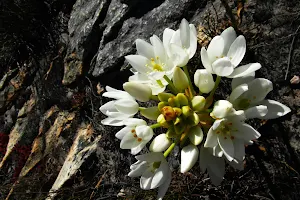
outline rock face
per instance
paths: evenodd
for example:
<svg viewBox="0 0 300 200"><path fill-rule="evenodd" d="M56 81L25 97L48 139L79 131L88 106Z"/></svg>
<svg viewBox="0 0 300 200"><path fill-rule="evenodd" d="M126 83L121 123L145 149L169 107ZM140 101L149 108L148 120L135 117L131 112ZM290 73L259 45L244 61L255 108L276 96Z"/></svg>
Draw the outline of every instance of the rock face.
<svg viewBox="0 0 300 200"><path fill-rule="evenodd" d="M0 3L1 12L0 19L4 21L0 36L8 40L0 39L0 45L6 48L0 49L0 160L7 154L0 168L0 200L10 196L10 199L42 199L54 197L58 199L115 199L122 196L128 199L155 199L155 191L140 191L138 180L127 177L129 167L135 160L128 152L119 149L119 142L113 135L120 129L102 126L100 122L104 117L97 109L108 100L101 97L101 92L106 84L120 89L131 73L123 56L136 53L134 41L138 38L147 40L154 34L161 36L166 27L177 29L182 17L199 27L199 50L209 39L229 25L230 21L220 1L190 0L71 0L46 0L41 3L34 0L17 2L7 1ZM240 172L228 168L223 183L218 187L214 187L196 165L188 174L178 174L178 150L174 152L170 159L173 170L173 180L165 199L300 199L300 189L300 134L300 93L299 84L290 84L289 80L300 73L299 2L295 0L276 0L272 1L250 0L243 5L241 0L229 5L232 10L239 15L239 32L245 35L247 42L247 51L243 63L260 62L263 66L255 76L270 79L274 84L274 89L268 97L285 104L293 110L290 114L279 119L263 122L249 121L263 136L251 146L246 147L245 170ZM217 93L225 99L229 93L229 81L224 80ZM198 52L191 62L191 71L202 66ZM34 106L25 112L30 102L34 102ZM12 18L16 28L12 28L9 22ZM19 14L6 12L11 9ZM9 156L5 149L9 146ZM79 151L81 157L75 157Z"/></svg>

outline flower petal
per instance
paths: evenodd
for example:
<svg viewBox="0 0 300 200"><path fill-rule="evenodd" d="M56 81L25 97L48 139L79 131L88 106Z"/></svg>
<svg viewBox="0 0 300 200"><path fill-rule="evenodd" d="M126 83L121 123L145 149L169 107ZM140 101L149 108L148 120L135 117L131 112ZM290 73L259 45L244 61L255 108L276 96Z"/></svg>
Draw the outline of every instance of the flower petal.
<svg viewBox="0 0 300 200"><path fill-rule="evenodd" d="M116 137L121 140L122 140L125 135L127 134L131 134L131 132L129 132L133 129L129 127L125 127L123 128L115 134L115 138Z"/></svg>
<svg viewBox="0 0 300 200"><path fill-rule="evenodd" d="M151 89L148 85L136 82L127 82L123 84L123 86L124 90L128 92L129 94L139 101L144 102L145 102L149 101L152 94L152 90Z"/></svg>
<svg viewBox="0 0 300 200"><path fill-rule="evenodd" d="M211 61L210 61L208 56L207 51L204 46L203 48L202 46L201 51L201 60L204 67L209 73L213 73L211 65Z"/></svg>
<svg viewBox="0 0 300 200"><path fill-rule="evenodd" d="M283 104L280 103L280 102L273 100L272 100L267 99L260 102L261 104L267 106L268 112L265 116L261 117L258 118L263 119L274 119L285 115L290 112L291 112L291 109Z"/></svg>
<svg viewBox="0 0 300 200"><path fill-rule="evenodd" d="M208 132L207 135L207 137L205 143L204 142L204 147L209 147L213 148L214 147L218 144L217 135L214 131L212 127L211 127Z"/></svg>
<svg viewBox="0 0 300 200"><path fill-rule="evenodd" d="M215 36L211 41L207 49L207 52L210 62L212 62L219 58L221 58L223 52L224 46L224 39L220 36Z"/></svg>
<svg viewBox="0 0 300 200"><path fill-rule="evenodd" d="M116 109L120 112L125 114L132 115L136 114L138 112L139 106L137 102L133 100L125 99L119 99L121 100L117 100L114 104Z"/></svg>
<svg viewBox="0 0 300 200"><path fill-rule="evenodd" d="M218 138L218 142L220 146L220 147L224 153L224 154L229 161L232 161L234 157L234 148L233 143L231 138L227 136L221 136L221 134Z"/></svg>
<svg viewBox="0 0 300 200"><path fill-rule="evenodd" d="M191 144L189 145L184 147L181 151L181 162L180 169L181 173L183 173L187 172L194 166L198 159L199 154L199 150L198 150L197 146Z"/></svg>
<svg viewBox="0 0 300 200"><path fill-rule="evenodd" d="M230 101L222 100L218 100L220 101L215 102L213 109L213 111L209 114L214 118L220 119L226 117L228 114L233 112L234 111L232 103L228 102Z"/></svg>
<svg viewBox="0 0 300 200"><path fill-rule="evenodd" d="M189 25L190 29L190 42L188 50L189 57L190 59L194 56L197 49L197 35L195 26L192 24Z"/></svg>
<svg viewBox="0 0 300 200"><path fill-rule="evenodd" d="M171 182L171 170L169 170L168 173L167 173L163 176L166 176L166 180L159 186L157 198L158 200L162 200L166 193L168 189Z"/></svg>
<svg viewBox="0 0 300 200"><path fill-rule="evenodd" d="M248 124L244 123L236 123L232 126L234 126L235 131L231 132L232 136L234 136L236 138L244 140L246 142L250 142L248 141L253 140L259 138L261 136L259 132L254 129L253 127Z"/></svg>
<svg viewBox="0 0 300 200"><path fill-rule="evenodd" d="M221 181L222 182L225 172L225 163L223 158L213 157L211 157L211 161L209 166L208 169L208 173L212 183L216 186L220 185Z"/></svg>
<svg viewBox="0 0 300 200"><path fill-rule="evenodd" d="M170 171L170 167L169 167L167 162L161 162L160 166L159 168L155 170L155 173L151 182L151 186L150 189L153 189L158 187L162 185L167 179Z"/></svg>
<svg viewBox="0 0 300 200"><path fill-rule="evenodd" d="M170 44L170 52L171 56L170 56L172 59L175 66L183 67L184 66L188 63L189 59L189 55L187 54L185 50L176 44Z"/></svg>
<svg viewBox="0 0 300 200"><path fill-rule="evenodd" d="M140 138L141 138L143 142L147 142L146 143L150 141L153 136L154 132L153 133L153 129L148 126L144 125L139 125L141 126L137 126L136 129L136 135Z"/></svg>
<svg viewBox="0 0 300 200"><path fill-rule="evenodd" d="M154 162L165 161L165 156L164 158L163 153L159 152L153 152L149 153L136 156L135 158L138 160L142 161L146 161L150 163Z"/></svg>
<svg viewBox="0 0 300 200"><path fill-rule="evenodd" d="M161 134L157 136L156 136L152 141L150 145L149 150L152 152L162 152L166 150L171 144L170 138L169 140L166 135L167 134Z"/></svg>
<svg viewBox="0 0 300 200"><path fill-rule="evenodd" d="M101 119L101 123L104 125L115 126L122 126L124 125L123 120L118 119L114 118L107 117L109 118L106 118L102 120Z"/></svg>
<svg viewBox="0 0 300 200"><path fill-rule="evenodd" d="M152 38L153 45L155 58L158 60L159 59L161 63L166 63L166 54L162 41L155 35L153 35ZM158 56L158 59L157 58Z"/></svg>
<svg viewBox="0 0 300 200"><path fill-rule="evenodd" d="M145 66L147 66L149 61L146 57L139 55L127 55L129 56L125 56L125 58L129 63L136 71L141 73L146 74L151 71Z"/></svg>
<svg viewBox="0 0 300 200"><path fill-rule="evenodd" d="M151 184L154 174L154 173L151 169L147 168L149 169L145 170L140 179L140 188L146 190L150 190L151 188Z"/></svg>
<svg viewBox="0 0 300 200"><path fill-rule="evenodd" d="M234 158L239 160L243 160L243 159L245 155L245 148L244 141L240 139L236 138L233 140L234 150Z"/></svg>
<svg viewBox="0 0 300 200"><path fill-rule="evenodd" d="M258 118L264 117L268 112L268 110L267 106L263 105L259 105L259 106L252 107L247 109L246 111L245 109L245 114L247 119Z"/></svg>
<svg viewBox="0 0 300 200"><path fill-rule="evenodd" d="M228 57L224 57L219 59L218 59L212 63L212 68L213 72L219 76L228 76L232 74L234 70L234 65L233 67L232 63Z"/></svg>
<svg viewBox="0 0 300 200"><path fill-rule="evenodd" d="M145 125L147 124L146 121L142 120L143 119L133 118L129 118L124 120L124 125L128 126L133 127L140 125Z"/></svg>
<svg viewBox="0 0 300 200"><path fill-rule="evenodd" d="M175 33L174 33L170 43L172 43L177 44L177 45L182 47L182 45L180 35L180 30L176 30Z"/></svg>
<svg viewBox="0 0 300 200"><path fill-rule="evenodd" d="M117 101L110 101L106 103L99 108L99 109L103 114L107 115L108 112L117 112L117 109L115 107L115 102Z"/></svg>
<svg viewBox="0 0 300 200"><path fill-rule="evenodd" d="M194 80L195 84L199 89L202 93L208 93L214 88L215 84L212 74L210 73L205 69L199 69L195 72L194 76Z"/></svg>
<svg viewBox="0 0 300 200"><path fill-rule="evenodd" d="M244 76L236 78L233 78L231 83L232 89L233 90L238 86L243 84L248 83L253 80L254 80L255 76L255 71L253 72L248 74Z"/></svg>
<svg viewBox="0 0 300 200"><path fill-rule="evenodd" d="M131 165L130 168L131 170L129 174L127 175L130 177L137 177L141 176L148 167L147 162L143 161L144 162L140 161L137 161L137 162Z"/></svg>
<svg viewBox="0 0 300 200"><path fill-rule="evenodd" d="M106 91L108 92L104 92L102 96L115 99L135 99L132 96L125 91L115 89L109 86L106 86Z"/></svg>
<svg viewBox="0 0 300 200"><path fill-rule="evenodd" d="M261 67L260 63L252 63L245 65L235 68L233 72L228 76L226 77L231 78L236 78L246 76L249 74L250 74L261 68Z"/></svg>
<svg viewBox="0 0 300 200"><path fill-rule="evenodd" d="M169 48L170 43L172 38L175 33L175 31L171 29L167 28L166 28L163 33L163 44L166 51L169 57L171 56Z"/></svg>
<svg viewBox="0 0 300 200"><path fill-rule="evenodd" d="M236 99L238 99L238 97L239 97L244 93L247 91L248 91L248 84L244 84L237 86L231 93L229 97L229 101L234 105Z"/></svg>
<svg viewBox="0 0 300 200"><path fill-rule="evenodd" d="M180 24L180 37L182 45L182 47L187 49L188 47L189 49L190 41L190 29L189 24L187 20L183 18Z"/></svg>
<svg viewBox="0 0 300 200"><path fill-rule="evenodd" d="M249 90L245 93L244 93L243 97L248 99L251 103L251 105L256 105L265 99L266 95L271 91L273 90L273 86L272 82L267 79L262 78L258 78L256 79L255 79L249 83L248 82L248 86Z"/></svg>
<svg viewBox="0 0 300 200"><path fill-rule="evenodd" d="M221 33L220 37L221 36L224 40L224 46L223 55L227 55L228 52L230 47L237 37L236 33L233 27L230 27L226 29Z"/></svg>
<svg viewBox="0 0 300 200"><path fill-rule="evenodd" d="M198 145L202 142L203 138L203 133L202 129L198 126L195 126L191 128L188 134L189 139L191 143L197 146Z"/></svg>
<svg viewBox="0 0 300 200"><path fill-rule="evenodd" d="M136 42L136 47L138 54L145 57L150 60L150 59L155 57L154 54L153 46L147 42L143 40L139 39L137 39Z"/></svg>
<svg viewBox="0 0 300 200"><path fill-rule="evenodd" d="M126 134L122 139L120 143L120 148L123 149L130 149L135 147L139 145L138 141L136 139L130 131L131 134Z"/></svg>
<svg viewBox="0 0 300 200"><path fill-rule="evenodd" d="M226 56L230 58L232 63L235 67L239 65L243 58L245 54L246 50L246 41L244 36L241 35L237 37L230 47Z"/></svg>

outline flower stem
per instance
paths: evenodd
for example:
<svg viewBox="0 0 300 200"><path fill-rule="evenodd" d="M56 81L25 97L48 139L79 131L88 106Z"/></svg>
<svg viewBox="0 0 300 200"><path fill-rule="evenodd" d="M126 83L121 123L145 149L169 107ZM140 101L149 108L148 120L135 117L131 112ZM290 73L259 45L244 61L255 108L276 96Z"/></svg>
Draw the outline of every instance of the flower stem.
<svg viewBox="0 0 300 200"><path fill-rule="evenodd" d="M164 74L164 79L168 82L170 90L175 94L178 94L178 91L171 80L165 75Z"/></svg>
<svg viewBox="0 0 300 200"><path fill-rule="evenodd" d="M164 157L167 157L174 148L176 146L176 142L175 142L173 143L172 143L168 149L164 152Z"/></svg>
<svg viewBox="0 0 300 200"><path fill-rule="evenodd" d="M157 101L159 101L158 96L152 95L151 95L150 99Z"/></svg>
<svg viewBox="0 0 300 200"><path fill-rule="evenodd" d="M188 79L189 83L189 89L191 96L192 99L195 93L195 89L194 91L193 85L191 81L191 80L186 64L183 68L184 71Z"/></svg>
<svg viewBox="0 0 300 200"><path fill-rule="evenodd" d="M150 125L151 126L149 127L153 129L158 128L162 126L158 123Z"/></svg>

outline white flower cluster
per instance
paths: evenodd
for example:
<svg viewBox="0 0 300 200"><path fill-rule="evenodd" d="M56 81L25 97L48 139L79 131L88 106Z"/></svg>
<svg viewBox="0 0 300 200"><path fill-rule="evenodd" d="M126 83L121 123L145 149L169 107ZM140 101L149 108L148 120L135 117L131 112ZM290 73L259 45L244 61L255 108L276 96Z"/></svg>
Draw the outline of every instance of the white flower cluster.
<svg viewBox="0 0 300 200"><path fill-rule="evenodd" d="M192 82L186 65L196 52L197 46L197 38L195 26L183 19L178 30L164 29L163 42L154 34L150 39L150 43L140 39L136 40L137 55L129 55L125 57L132 67L133 74L123 86L125 91L117 90L107 86L103 96L115 99L101 106L100 110L107 118L102 120L102 124L113 126L125 126L115 136L121 140L120 149L130 149L133 155L138 154L151 140L155 134L153 129L160 127L166 129L165 133L157 135L149 145L150 152L145 154L136 156L137 162L131 165L130 177L140 177L140 187L145 190L158 188L158 200L163 198L171 182L171 171L166 158L177 144L182 147L180 172L184 173L190 170L199 159L200 168L203 172L207 171L213 184L217 185L221 183L225 172L225 162L237 169L243 169L243 160L245 156L245 145L252 144L254 139L260 138L260 133L244 121L251 118L272 119L285 115L291 111L288 107L274 100L265 99L268 93L273 89L272 82L263 78L255 78L255 71L261 68L260 63L255 63L239 66L245 54L246 48L246 41L243 35L238 36L232 27L227 28L222 34L213 38L207 48L201 47L201 60L205 69L198 69L194 75L194 85ZM227 100L214 100L214 94L222 77L232 78L232 92ZM147 108L139 107L137 101L146 102L151 100L156 102L157 106ZM134 117L138 112L149 120L157 120L156 124L148 126L146 121ZM197 85L197 91L193 88Z"/></svg>

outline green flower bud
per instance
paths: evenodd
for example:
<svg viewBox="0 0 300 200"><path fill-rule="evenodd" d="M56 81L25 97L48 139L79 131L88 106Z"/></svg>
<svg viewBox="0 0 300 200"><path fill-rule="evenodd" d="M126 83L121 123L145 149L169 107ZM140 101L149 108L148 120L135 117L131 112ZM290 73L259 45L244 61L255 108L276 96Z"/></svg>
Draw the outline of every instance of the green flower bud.
<svg viewBox="0 0 300 200"><path fill-rule="evenodd" d="M178 107L180 106L176 106L175 97L170 97L168 100L168 104L173 107Z"/></svg>
<svg viewBox="0 0 300 200"><path fill-rule="evenodd" d="M175 120L174 125L176 125L183 121L184 120L180 117L177 117Z"/></svg>
<svg viewBox="0 0 300 200"><path fill-rule="evenodd" d="M184 106L190 105L188 103L188 98L182 93L178 93L176 97L176 98L180 104L181 107Z"/></svg>
<svg viewBox="0 0 300 200"><path fill-rule="evenodd" d="M139 101L144 102L145 102L149 101L152 94L152 90L151 89L148 85L135 82L127 82L123 84L124 91L125 90L127 92L132 96Z"/></svg>
<svg viewBox="0 0 300 200"><path fill-rule="evenodd" d="M176 136L175 129L174 131L174 126L170 126L167 131L166 134L168 138L175 138Z"/></svg>
<svg viewBox="0 0 300 200"><path fill-rule="evenodd" d="M158 110L160 111L164 108L162 107L168 106L168 103L166 102L159 102L158 105Z"/></svg>
<svg viewBox="0 0 300 200"><path fill-rule="evenodd" d="M187 118L188 117L193 114L193 110L188 106L183 106L182 108L182 112L183 116Z"/></svg>
<svg viewBox="0 0 300 200"><path fill-rule="evenodd" d="M174 71L174 72L172 80L175 87L180 91L182 91L186 89L187 87L188 89L189 84L188 79L186 75L182 69L178 67L176 67Z"/></svg>
<svg viewBox="0 0 300 200"><path fill-rule="evenodd" d="M160 112L157 106L153 107L145 108L140 108L140 114L148 119L152 120L156 120L160 114Z"/></svg>
<svg viewBox="0 0 300 200"><path fill-rule="evenodd" d="M163 114L160 114L157 119L157 122L163 127L168 127L169 125L165 118Z"/></svg>
<svg viewBox="0 0 300 200"><path fill-rule="evenodd" d="M170 93L166 93L162 92L164 93L159 93L158 95L158 99L163 102L167 102L169 98L174 97L174 95Z"/></svg>
<svg viewBox="0 0 300 200"><path fill-rule="evenodd" d="M198 125L200 121L199 117L194 111L193 114L190 115L187 119L187 123L192 126Z"/></svg>
<svg viewBox="0 0 300 200"><path fill-rule="evenodd" d="M192 100L192 106L195 111L202 111L200 110L204 109L206 103L206 99L202 96L195 96Z"/></svg>
<svg viewBox="0 0 300 200"><path fill-rule="evenodd" d="M182 114L182 110L180 108L174 107L173 109L176 115L176 116L180 116Z"/></svg>
<svg viewBox="0 0 300 200"><path fill-rule="evenodd" d="M176 134L179 135L183 133L186 127L183 123L180 123L176 125L175 124L174 129Z"/></svg>
<svg viewBox="0 0 300 200"><path fill-rule="evenodd" d="M195 127L190 128L188 135L189 139L190 140L192 144L197 145L198 145L202 142L203 138L203 133L202 129L198 126L193 126Z"/></svg>

